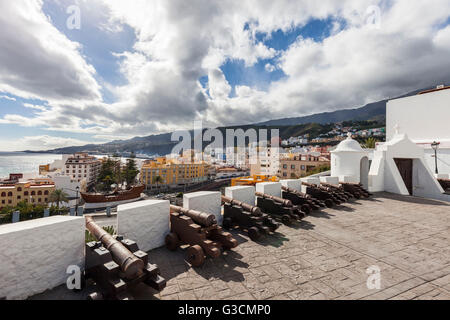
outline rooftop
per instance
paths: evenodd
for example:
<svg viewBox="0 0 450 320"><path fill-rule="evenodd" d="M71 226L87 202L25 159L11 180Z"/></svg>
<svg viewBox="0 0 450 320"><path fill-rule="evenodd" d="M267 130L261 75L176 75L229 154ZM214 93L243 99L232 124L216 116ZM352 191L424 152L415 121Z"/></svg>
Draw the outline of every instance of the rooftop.
<svg viewBox="0 0 450 320"><path fill-rule="evenodd" d="M328 209L315 213L295 227L282 226L277 234L260 243L251 242L244 233L236 231L232 232L241 245L216 259L208 259L202 268L191 268L184 260L184 249L172 252L162 248L149 252L150 261L159 265L163 277L167 278L167 287L159 294L144 286L134 292L136 299L191 299L195 300L210 299L293 299L297 300L312 299L450 299L450 204L437 201L383 193L379 193L368 200L360 200L347 203L335 209ZM91 287L80 293L71 293L63 286L32 298L34 299L83 299ZM380 267L381 274L381 288L369 290L366 285L368 277L366 270L372 266ZM103 226L109 221L101 221Z"/></svg>

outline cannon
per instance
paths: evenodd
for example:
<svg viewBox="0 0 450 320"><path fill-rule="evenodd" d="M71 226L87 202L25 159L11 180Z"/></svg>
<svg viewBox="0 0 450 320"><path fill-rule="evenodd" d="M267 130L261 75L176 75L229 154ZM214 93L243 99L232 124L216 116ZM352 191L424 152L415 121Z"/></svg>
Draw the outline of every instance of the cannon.
<svg viewBox="0 0 450 320"><path fill-rule="evenodd" d="M116 300L129 300L134 299L129 292L129 290L139 284L143 283L158 291L164 290L166 284L166 280L160 276L160 271L157 265L149 263L148 254L140 250L136 242L119 236L112 236L102 228L95 223L92 217L86 217L86 228L98 241L86 243L85 277L93 279L99 288L99 291L93 293L88 296L88 299L93 300L113 299Z"/></svg>
<svg viewBox="0 0 450 320"><path fill-rule="evenodd" d="M350 193L359 199L360 197L368 198L373 195L365 189L364 188L360 183L348 183L340 182L340 183L344 190Z"/></svg>
<svg viewBox="0 0 450 320"><path fill-rule="evenodd" d="M294 206L290 200L272 196L267 194L256 192L257 200L257 205L263 212L268 214L278 220L281 220L282 224L289 225L294 221L299 221L303 219L306 215L298 206Z"/></svg>
<svg viewBox="0 0 450 320"><path fill-rule="evenodd" d="M346 202L349 200L349 197L340 190L335 189L324 185L321 183L321 184L316 186L316 187L325 192L326 192L330 193L333 200L336 204L338 204Z"/></svg>
<svg viewBox="0 0 450 320"><path fill-rule="evenodd" d="M335 185L327 183L323 183L322 181L321 185L331 191L343 198L347 201L355 197L352 193L345 191L343 187L339 185Z"/></svg>
<svg viewBox="0 0 450 320"><path fill-rule="evenodd" d="M205 260L205 255L215 259L220 256L223 250L228 250L236 247L238 244L237 240L233 238L231 234L225 231L217 224L215 216L212 214L191 210L177 206L170 205L170 216L171 232L166 236L165 240L166 246L169 250L174 251L183 243L189 245L187 252L187 260L192 266L197 267L202 265Z"/></svg>
<svg viewBox="0 0 450 320"><path fill-rule="evenodd" d="M339 194L347 197L347 200L354 198L356 197L351 193L346 191L345 191L343 187L339 185L335 185L330 183L321 182L320 184L325 187L330 189Z"/></svg>
<svg viewBox="0 0 450 320"><path fill-rule="evenodd" d="M332 195L332 193L323 190L317 186L317 185L304 182L302 182L302 185L306 186L306 193L324 202L327 207L330 208L337 204L337 205L341 204L341 201L340 201Z"/></svg>
<svg viewBox="0 0 450 320"><path fill-rule="evenodd" d="M306 215L310 214L312 210L319 210L321 206L318 201L319 200L314 199L309 195L303 193L299 191L283 186L282 189L282 198L291 201L293 205L300 206L300 208ZM325 207L325 204L322 205Z"/></svg>
<svg viewBox="0 0 450 320"><path fill-rule="evenodd" d="M252 241L257 241L271 232L275 232L279 227L281 225L271 218L266 214L262 213L261 209L255 206L230 198L222 196L222 202L224 206L224 217L223 226L228 229L237 226L244 230L246 230L249 236Z"/></svg>

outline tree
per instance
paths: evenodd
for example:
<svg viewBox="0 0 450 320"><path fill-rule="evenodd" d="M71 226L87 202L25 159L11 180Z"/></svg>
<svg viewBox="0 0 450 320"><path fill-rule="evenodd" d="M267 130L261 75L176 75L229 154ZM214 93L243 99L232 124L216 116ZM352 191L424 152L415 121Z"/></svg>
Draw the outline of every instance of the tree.
<svg viewBox="0 0 450 320"><path fill-rule="evenodd" d="M103 161L97 181L97 187L101 188L102 190L109 191L111 190L111 185L115 182L117 182L118 175L117 174L118 170L117 167L120 166L120 159L118 162L117 160L110 157L109 157L104 161Z"/></svg>
<svg viewBox="0 0 450 320"><path fill-rule="evenodd" d="M137 175L138 175L140 171L138 169L136 164L135 157L134 153L132 153L131 158L126 160L128 161L127 162L123 170L122 175L124 179L128 186L134 183Z"/></svg>
<svg viewBox="0 0 450 320"><path fill-rule="evenodd" d="M58 212L59 211L61 202L68 202L68 195L61 189L56 189L50 194L49 198L50 202L52 202L56 203L57 207Z"/></svg>
<svg viewBox="0 0 450 320"><path fill-rule="evenodd" d="M371 137L367 138L364 144L364 147L368 149L374 149L376 146L377 140L375 138Z"/></svg>
<svg viewBox="0 0 450 320"><path fill-rule="evenodd" d="M156 182L157 188L160 182L161 184L163 181L162 177L158 175L158 176L153 177L153 181L152 181L154 185Z"/></svg>

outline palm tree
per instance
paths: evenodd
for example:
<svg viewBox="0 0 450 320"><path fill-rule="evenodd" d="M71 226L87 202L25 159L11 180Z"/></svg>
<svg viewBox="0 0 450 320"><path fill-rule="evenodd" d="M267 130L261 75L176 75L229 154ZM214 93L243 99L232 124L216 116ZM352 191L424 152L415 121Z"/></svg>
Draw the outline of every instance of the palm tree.
<svg viewBox="0 0 450 320"><path fill-rule="evenodd" d="M364 144L364 147L368 149L374 149L376 146L377 140L375 138L371 137L367 138Z"/></svg>
<svg viewBox="0 0 450 320"><path fill-rule="evenodd" d="M163 181L162 177L158 175L158 176L153 177L153 184L157 183L156 184L158 189L159 182L160 183L164 182Z"/></svg>
<svg viewBox="0 0 450 320"><path fill-rule="evenodd" d="M50 194L49 198L50 202L56 202L58 211L59 213L60 203L63 202L68 202L68 195L61 189L56 189Z"/></svg>

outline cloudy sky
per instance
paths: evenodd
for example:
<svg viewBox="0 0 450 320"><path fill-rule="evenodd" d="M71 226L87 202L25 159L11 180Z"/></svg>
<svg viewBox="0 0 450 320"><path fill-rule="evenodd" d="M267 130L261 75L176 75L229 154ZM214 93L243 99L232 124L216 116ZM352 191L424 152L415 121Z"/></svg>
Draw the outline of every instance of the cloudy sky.
<svg viewBox="0 0 450 320"><path fill-rule="evenodd" d="M0 0L0 150L47 149L65 146L97 143L182 129L192 128L194 120L202 120L205 126L236 125L353 107L427 86L444 83L450 79L450 0L383 0L321 0L128 0L16 0L12 1Z"/></svg>

